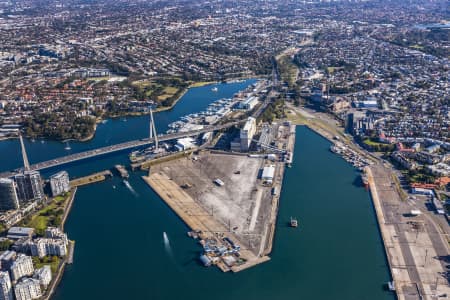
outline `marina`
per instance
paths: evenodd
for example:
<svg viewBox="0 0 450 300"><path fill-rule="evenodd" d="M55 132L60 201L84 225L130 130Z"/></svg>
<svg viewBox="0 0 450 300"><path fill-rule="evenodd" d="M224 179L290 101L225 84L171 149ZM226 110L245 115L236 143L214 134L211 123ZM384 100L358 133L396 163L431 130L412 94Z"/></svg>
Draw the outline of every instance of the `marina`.
<svg viewBox="0 0 450 300"><path fill-rule="evenodd" d="M360 171L363 171L365 167L370 165L373 164L370 160L364 157L363 157L354 150L349 147L338 141L334 143L334 144L330 146L330 151L339 155L344 159L351 164Z"/></svg>
<svg viewBox="0 0 450 300"><path fill-rule="evenodd" d="M169 124L167 133L172 133L201 129L206 125L212 125L216 124L223 119L233 113L237 113L251 109L259 102L255 96L255 95L263 90L267 83L265 80L260 80L245 89L234 94L232 98L222 98L210 103L206 109L198 112L193 113L183 116L178 120ZM213 86L212 91L214 92L218 92L218 88ZM252 103L250 107L247 103L249 99L252 99Z"/></svg>

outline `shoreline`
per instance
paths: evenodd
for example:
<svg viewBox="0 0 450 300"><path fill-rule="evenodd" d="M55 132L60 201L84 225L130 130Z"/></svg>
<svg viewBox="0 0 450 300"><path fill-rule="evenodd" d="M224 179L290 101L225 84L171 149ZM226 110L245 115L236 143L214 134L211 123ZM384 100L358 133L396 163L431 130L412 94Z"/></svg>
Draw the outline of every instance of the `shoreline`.
<svg viewBox="0 0 450 300"><path fill-rule="evenodd" d="M212 239L216 239L218 236L206 234L212 232L227 232L227 228L219 221L209 216L208 212L180 187L170 179L168 175L163 172L159 172L140 177L159 197L184 224L193 232L200 232L201 238ZM245 263L238 265L227 266L224 261L218 261L215 265L223 272L231 272L236 273L270 260L270 256L264 255L258 256L248 249L240 249L240 258L244 259ZM241 244L241 240L232 232L228 232L227 235L230 239ZM189 212L195 210L197 213L193 215Z"/></svg>
<svg viewBox="0 0 450 300"><path fill-rule="evenodd" d="M69 139L59 140L49 139L45 136L37 137L35 138L40 138L62 142L69 140L73 140L79 142L87 142L93 139L95 136L97 128L97 124L105 120L113 119L123 117L135 117L142 116L150 114L146 112L131 112L118 115L111 115L105 118L101 117L98 117L94 126L93 133L88 136L84 138L78 139ZM206 81L204 82L194 82L187 86L173 102L170 106L165 106L157 107L153 112L155 113L172 110L175 106L188 91L192 88L196 88L222 83L218 81ZM248 77L244 77L232 78L228 81L240 80L244 80L257 79L263 76L250 76ZM0 141L14 138L18 138L15 136L10 137L0 138ZM31 138L28 135L27 138ZM228 82L225 83L229 84Z"/></svg>
<svg viewBox="0 0 450 300"><path fill-rule="evenodd" d="M266 238L268 238L263 252L264 256L268 255L272 252L275 235L276 231L276 227L279 211L280 201L281 195L283 188L283 184L287 166L285 164L280 170L279 176L275 177L277 178L276 182L274 186L278 187L279 192L274 198L273 196L272 210L269 224L268 228L269 232L266 233ZM288 142L287 149L290 153L293 161L294 156L296 137L296 126L299 125L290 124L294 129L292 135L292 130Z"/></svg>
<svg viewBox="0 0 450 300"><path fill-rule="evenodd" d="M71 264L69 255L73 253L75 241L69 240L68 250L66 255L58 267L58 269L54 275L54 277L52 273L52 280L47 289L45 294L44 294L41 299L50 300L53 295L58 287L63 277L66 265L67 264ZM73 187L70 197L67 201L65 206L64 213L60 226L59 226L62 231L64 231L64 226L68 216L71 210L77 190L77 187Z"/></svg>
<svg viewBox="0 0 450 300"><path fill-rule="evenodd" d="M394 282L395 288L394 292L398 300L402 300L406 298L403 293L399 293L402 287L397 285L401 282L405 280L399 272L394 272L394 266L391 255L397 256L397 260L401 257L403 260L403 256L401 250L397 249L398 245L397 246L393 243L389 246L387 242L389 240L393 240L393 236L390 234L389 230L386 226L386 222L383 211L382 207L382 203L379 197L377 188L374 179L371 168L366 166L365 171L367 173L368 179L369 189L371 201L376 215L377 223L383 244L384 253L389 267L391 277Z"/></svg>

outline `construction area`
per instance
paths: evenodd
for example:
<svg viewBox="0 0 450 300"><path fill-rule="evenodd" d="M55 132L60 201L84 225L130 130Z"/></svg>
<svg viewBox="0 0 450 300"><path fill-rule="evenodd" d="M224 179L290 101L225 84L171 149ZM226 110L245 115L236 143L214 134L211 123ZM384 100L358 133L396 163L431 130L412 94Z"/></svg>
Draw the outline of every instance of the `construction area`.
<svg viewBox="0 0 450 300"><path fill-rule="evenodd" d="M237 272L270 259L267 255L271 252L278 206L279 195L286 161L284 154L250 154L219 151L201 150L184 157L154 165L143 179L190 228L189 236L200 239L203 250L200 260L205 266L216 265L223 271ZM281 133L277 141L282 148L292 150L296 132L289 126L279 126Z"/></svg>

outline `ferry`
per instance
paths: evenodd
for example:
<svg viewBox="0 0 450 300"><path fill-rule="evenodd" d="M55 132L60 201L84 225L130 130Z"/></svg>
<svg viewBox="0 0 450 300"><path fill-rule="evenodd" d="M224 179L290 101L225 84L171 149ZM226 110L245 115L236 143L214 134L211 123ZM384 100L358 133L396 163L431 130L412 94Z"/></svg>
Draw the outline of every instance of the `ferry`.
<svg viewBox="0 0 450 300"><path fill-rule="evenodd" d="M290 227L296 228L297 226L298 228L298 223L297 219L291 217L290 222Z"/></svg>

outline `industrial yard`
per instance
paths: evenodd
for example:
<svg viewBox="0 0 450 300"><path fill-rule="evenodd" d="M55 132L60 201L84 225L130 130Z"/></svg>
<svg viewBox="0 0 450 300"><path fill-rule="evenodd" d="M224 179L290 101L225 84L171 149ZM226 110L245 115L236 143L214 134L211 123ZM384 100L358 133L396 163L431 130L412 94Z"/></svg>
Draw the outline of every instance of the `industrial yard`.
<svg viewBox="0 0 450 300"><path fill-rule="evenodd" d="M258 176L265 163L265 158L251 158L246 155L217 154L206 152L202 152L197 155L161 164L151 169L149 178L151 185L164 200L164 195L178 197L177 205L184 205L184 219L192 220L186 222L194 232L201 233L201 238L211 244L216 244L226 237L230 239L241 248L240 254L242 258L248 261L255 261L264 251L265 242L264 234L270 215L272 203L271 187L263 185ZM197 221L201 223L192 225L188 223Z"/></svg>
<svg viewBox="0 0 450 300"><path fill-rule="evenodd" d="M220 151L201 150L185 157L152 166L148 176L142 177L167 204L192 230L189 235L200 240L203 250L200 260L206 267L214 263L222 270L236 272L270 259L267 255L271 251L280 190L286 161L286 155L269 153L251 154ZM276 141L283 151L291 149L295 135L290 126L275 126L280 132Z"/></svg>

